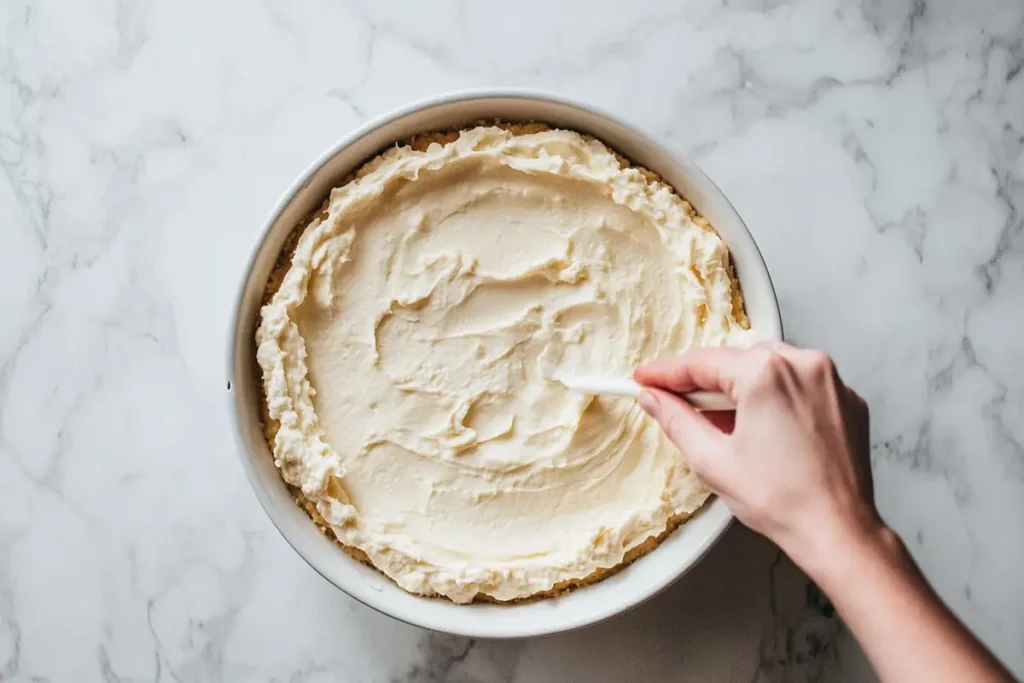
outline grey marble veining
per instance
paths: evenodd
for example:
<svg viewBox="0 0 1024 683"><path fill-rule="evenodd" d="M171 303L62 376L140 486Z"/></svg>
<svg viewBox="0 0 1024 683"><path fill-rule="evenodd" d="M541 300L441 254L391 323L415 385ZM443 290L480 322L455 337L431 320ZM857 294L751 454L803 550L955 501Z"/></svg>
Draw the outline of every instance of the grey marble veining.
<svg viewBox="0 0 1024 683"><path fill-rule="evenodd" d="M0 680L5 681L620 681L868 681L873 674L825 598L769 544L737 526L692 573L657 600L611 622L576 633L522 642L473 641L428 634L369 611L326 584L296 557L263 517L237 464L223 401L223 352L230 299L258 227L283 187L325 147L363 121L418 97L467 86L525 85L564 93L617 112L700 164L731 197L755 234L777 285L788 335L798 343L826 348L873 407L873 455L880 506L950 606L1020 675L1024 675L1024 160L1024 5L1018 0L693 0L689 2L416 2L244 0L8 0L0 6L0 523Z"/></svg>

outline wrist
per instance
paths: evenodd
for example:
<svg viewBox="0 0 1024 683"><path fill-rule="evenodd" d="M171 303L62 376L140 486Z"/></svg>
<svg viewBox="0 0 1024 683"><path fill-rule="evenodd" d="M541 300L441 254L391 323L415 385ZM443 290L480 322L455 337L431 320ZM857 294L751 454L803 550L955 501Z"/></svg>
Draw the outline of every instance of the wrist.
<svg viewBox="0 0 1024 683"><path fill-rule="evenodd" d="M900 559L906 552L898 535L878 518L859 523L837 521L818 523L813 530L779 545L795 563L816 583L823 588L832 583L844 583L855 576L866 561L881 561L887 564L901 564Z"/></svg>

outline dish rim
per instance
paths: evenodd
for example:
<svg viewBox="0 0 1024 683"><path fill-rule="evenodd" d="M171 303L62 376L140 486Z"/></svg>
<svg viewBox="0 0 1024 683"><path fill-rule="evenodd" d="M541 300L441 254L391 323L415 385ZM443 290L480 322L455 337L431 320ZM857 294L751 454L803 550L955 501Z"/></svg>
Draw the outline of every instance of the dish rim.
<svg viewBox="0 0 1024 683"><path fill-rule="evenodd" d="M692 162L668 150L629 123L593 105L538 90L519 88L474 88L455 91L418 100L366 122L334 143L301 172L272 207L248 254L232 307L227 352L228 400L236 448L253 492L278 532L307 564L333 585L366 606L408 624L461 636L515 638L566 632L593 625L634 608L661 593L695 566L724 534L734 519L723 501L712 497L695 516L670 534L660 545L609 577L554 597L509 604L475 603L460 606L443 599L412 595L344 552L323 535L288 495L287 505L303 516L307 528L329 545L338 562L317 549L308 534L296 530L293 515L283 505L257 467L257 458L273 458L264 440L262 453L252 446L244 430L252 426L242 404L240 382L253 381L240 366L239 353L242 343L254 344L251 330L242 329L242 315L258 259L282 214L332 159L379 129L426 110L478 100L525 100L541 109L552 105L578 111L582 117L595 117L620 130L638 145L658 150L695 183L703 187L735 228L734 242L726 241L731 253L745 250L748 264L738 276L746 295L748 283L756 280L765 289L761 301L769 302L768 310L760 312L757 330L765 338L783 339L781 314L771 277L759 247L738 212L718 186ZM603 594L613 594L623 575L654 566L653 556L698 519L706 521L705 537L695 542L687 556L663 563L672 568L656 574L644 588L603 608L591 606L580 615L576 602L600 602ZM358 569L343 573L331 564L355 565L378 576L375 582L371 577L339 579L342 574L358 575ZM384 599L395 591L401 592L407 599ZM650 168L670 183L660 168ZM287 489L274 468L280 489ZM627 159L648 166L626 154ZM564 607L567 612L550 616ZM610 143L612 150L626 153Z"/></svg>

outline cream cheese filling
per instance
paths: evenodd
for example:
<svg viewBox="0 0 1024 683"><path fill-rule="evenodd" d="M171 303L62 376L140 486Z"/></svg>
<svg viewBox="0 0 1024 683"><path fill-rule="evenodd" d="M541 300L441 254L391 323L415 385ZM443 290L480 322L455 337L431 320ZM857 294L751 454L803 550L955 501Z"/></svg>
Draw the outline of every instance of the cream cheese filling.
<svg viewBox="0 0 1024 683"><path fill-rule="evenodd" d="M700 506L708 495L675 449L632 400L578 395L547 379L553 370L627 377L636 365L697 346L748 345L754 337L734 316L727 248L715 232L694 222L690 207L667 186L623 165L602 143L559 129L519 136L498 127L478 127L421 152L395 147L369 164L356 180L332 191L327 210L303 231L280 287L262 311L256 338L269 416L279 423L272 450L283 478L309 498L342 543L363 552L376 567L408 591L467 602L482 594L501 600L525 598L614 567L636 548Z"/></svg>

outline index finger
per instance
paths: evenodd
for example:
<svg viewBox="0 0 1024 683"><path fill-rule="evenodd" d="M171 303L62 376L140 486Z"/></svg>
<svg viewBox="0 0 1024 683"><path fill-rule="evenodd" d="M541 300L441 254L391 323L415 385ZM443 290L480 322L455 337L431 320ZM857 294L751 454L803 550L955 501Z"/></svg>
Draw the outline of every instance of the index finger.
<svg viewBox="0 0 1024 683"><path fill-rule="evenodd" d="M761 365L763 351L731 347L693 349L678 357L662 359L634 370L634 378L638 383L680 393L702 390L722 392L738 401L739 388L744 379L754 376Z"/></svg>

